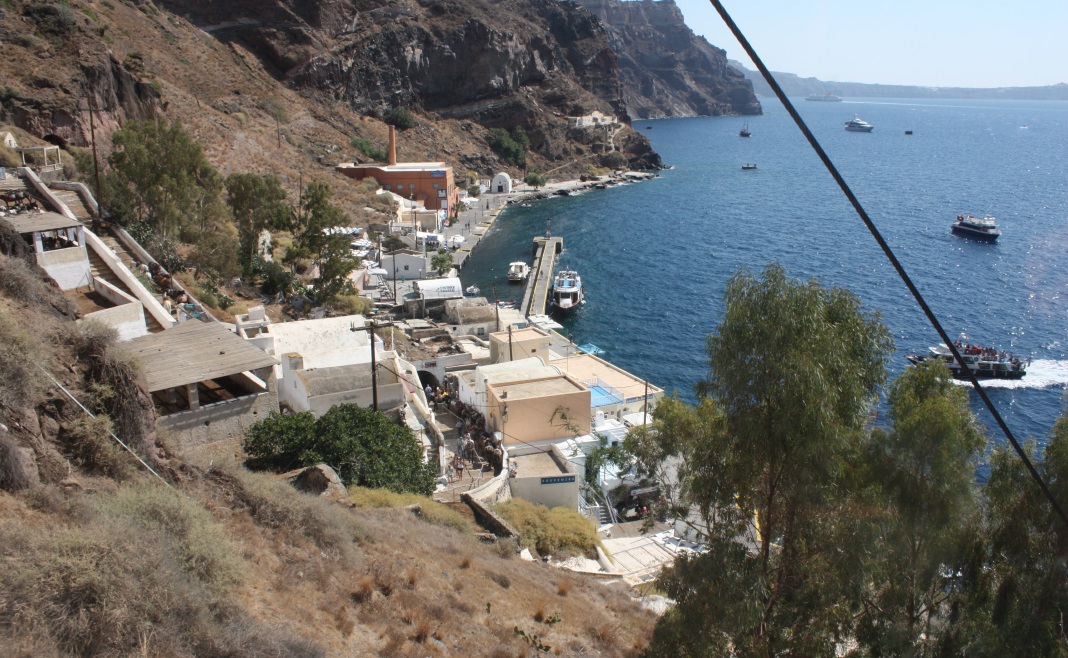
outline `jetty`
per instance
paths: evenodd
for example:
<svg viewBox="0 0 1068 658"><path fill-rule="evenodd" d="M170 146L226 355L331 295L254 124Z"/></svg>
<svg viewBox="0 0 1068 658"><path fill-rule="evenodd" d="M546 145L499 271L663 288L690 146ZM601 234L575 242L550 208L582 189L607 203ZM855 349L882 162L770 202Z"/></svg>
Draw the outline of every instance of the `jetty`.
<svg viewBox="0 0 1068 658"><path fill-rule="evenodd" d="M563 249L563 237L535 237L533 241L534 261L527 283L521 305L519 309L523 316L537 315L544 314L546 308L554 274L556 257Z"/></svg>

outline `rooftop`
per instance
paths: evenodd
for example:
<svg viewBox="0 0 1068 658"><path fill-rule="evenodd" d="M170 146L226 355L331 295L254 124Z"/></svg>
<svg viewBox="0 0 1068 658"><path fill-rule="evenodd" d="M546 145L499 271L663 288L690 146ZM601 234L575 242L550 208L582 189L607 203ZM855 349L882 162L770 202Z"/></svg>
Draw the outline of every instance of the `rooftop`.
<svg viewBox="0 0 1068 658"><path fill-rule="evenodd" d="M550 450L514 456L509 459L517 464L517 477L545 477L572 473L569 469L560 464Z"/></svg>
<svg viewBox="0 0 1068 658"><path fill-rule="evenodd" d="M498 398L510 400L541 397L587 391L587 389L564 376L559 375L555 377L543 379L522 381L500 384L491 384L492 388L498 393Z"/></svg>
<svg viewBox="0 0 1068 658"><path fill-rule="evenodd" d="M62 229L83 225L78 221L54 212L29 212L4 217L0 220L10 225L13 229L22 234Z"/></svg>
<svg viewBox="0 0 1068 658"><path fill-rule="evenodd" d="M144 336L125 343L139 360L150 391L159 391L275 365L275 358L214 322L208 323L189 321L163 332Z"/></svg>
<svg viewBox="0 0 1068 658"><path fill-rule="evenodd" d="M586 381L595 378L619 391L625 399L630 399L643 396L647 382L605 361L589 355L578 354L570 356L553 358L549 363L579 381ZM648 390L650 395L658 394L662 390L649 383Z"/></svg>

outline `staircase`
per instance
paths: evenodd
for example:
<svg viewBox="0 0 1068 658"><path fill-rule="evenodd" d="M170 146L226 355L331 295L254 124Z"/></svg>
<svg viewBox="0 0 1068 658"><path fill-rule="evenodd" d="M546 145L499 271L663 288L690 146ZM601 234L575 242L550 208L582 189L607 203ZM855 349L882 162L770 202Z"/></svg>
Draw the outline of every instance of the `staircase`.
<svg viewBox="0 0 1068 658"><path fill-rule="evenodd" d="M80 196L77 192L69 190L62 190L52 188L52 193L69 208L78 220L84 224L89 225L92 220L92 215L85 206Z"/></svg>
<svg viewBox="0 0 1068 658"><path fill-rule="evenodd" d="M105 281L126 293L136 298L134 294L129 288L113 271L104 259L91 248L87 250L89 257L90 270L93 275ZM120 243L111 236L106 234L100 234L99 238L108 248L114 252L119 259L132 272L136 272L136 265ZM147 331L151 333L163 332L164 328L147 309L144 314Z"/></svg>

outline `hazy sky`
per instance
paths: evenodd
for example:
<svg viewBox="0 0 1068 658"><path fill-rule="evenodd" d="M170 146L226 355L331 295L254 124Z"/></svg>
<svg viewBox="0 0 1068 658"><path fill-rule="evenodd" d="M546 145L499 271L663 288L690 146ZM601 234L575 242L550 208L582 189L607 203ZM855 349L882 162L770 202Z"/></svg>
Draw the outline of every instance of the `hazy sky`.
<svg viewBox="0 0 1068 658"><path fill-rule="evenodd" d="M769 69L832 81L938 86L985 87L1049 85L1068 81L1068 0L1016 0L1011 2L948 0L720 0ZM708 0L675 0L690 28L733 58L755 69Z"/></svg>

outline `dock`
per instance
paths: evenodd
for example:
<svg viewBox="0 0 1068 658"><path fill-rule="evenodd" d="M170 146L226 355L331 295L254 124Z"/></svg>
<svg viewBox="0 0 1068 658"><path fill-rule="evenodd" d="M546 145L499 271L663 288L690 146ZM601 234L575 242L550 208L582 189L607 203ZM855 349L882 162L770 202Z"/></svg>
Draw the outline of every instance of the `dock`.
<svg viewBox="0 0 1068 658"><path fill-rule="evenodd" d="M545 314L555 268L556 255L563 250L563 237L535 237L533 242L534 260L524 293L520 310L523 316Z"/></svg>

